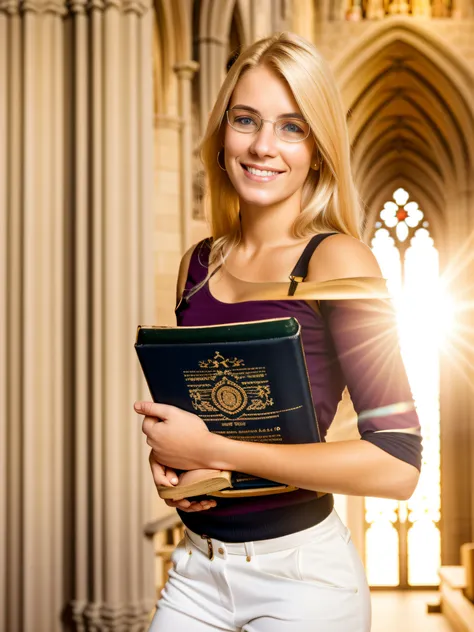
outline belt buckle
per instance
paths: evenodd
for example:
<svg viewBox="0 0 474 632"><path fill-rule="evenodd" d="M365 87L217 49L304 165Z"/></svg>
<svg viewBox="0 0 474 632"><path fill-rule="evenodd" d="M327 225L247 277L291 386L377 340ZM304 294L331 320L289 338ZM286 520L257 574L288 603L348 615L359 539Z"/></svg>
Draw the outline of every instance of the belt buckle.
<svg viewBox="0 0 474 632"><path fill-rule="evenodd" d="M203 534L202 533L201 538L201 539L205 539L207 541L208 551L208 557L211 562L214 558L214 554L212 540L207 535Z"/></svg>

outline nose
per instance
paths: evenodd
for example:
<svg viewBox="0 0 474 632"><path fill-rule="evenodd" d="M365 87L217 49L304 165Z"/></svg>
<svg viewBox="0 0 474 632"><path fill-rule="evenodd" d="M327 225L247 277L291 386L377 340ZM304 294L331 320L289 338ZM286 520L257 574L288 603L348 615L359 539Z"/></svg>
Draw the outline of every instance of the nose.
<svg viewBox="0 0 474 632"><path fill-rule="evenodd" d="M254 136L250 149L252 153L254 153L260 157L269 156L277 156L277 142L278 140L275 134L273 124L267 121L264 121L261 128Z"/></svg>

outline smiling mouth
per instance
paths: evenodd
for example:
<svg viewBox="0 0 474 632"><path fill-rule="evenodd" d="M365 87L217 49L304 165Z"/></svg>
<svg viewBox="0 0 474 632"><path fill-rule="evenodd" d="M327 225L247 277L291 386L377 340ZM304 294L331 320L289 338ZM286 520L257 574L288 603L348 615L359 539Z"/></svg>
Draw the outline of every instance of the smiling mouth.
<svg viewBox="0 0 474 632"><path fill-rule="evenodd" d="M278 171L266 169L260 169L242 164L241 163L242 168L248 172L255 176L262 177L270 177L278 175L284 172Z"/></svg>

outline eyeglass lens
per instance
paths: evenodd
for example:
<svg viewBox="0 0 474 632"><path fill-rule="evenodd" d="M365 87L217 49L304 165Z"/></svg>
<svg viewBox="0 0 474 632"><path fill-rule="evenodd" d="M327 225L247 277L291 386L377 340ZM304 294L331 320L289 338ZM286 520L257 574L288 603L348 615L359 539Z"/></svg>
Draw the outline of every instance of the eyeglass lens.
<svg viewBox="0 0 474 632"><path fill-rule="evenodd" d="M308 123L300 119L290 118L280 118L274 124L275 132L280 139L289 142L298 142L306 139L311 131ZM254 133L260 130L263 123L260 115L246 110L230 109L227 112L228 121L232 128L239 132L246 133Z"/></svg>

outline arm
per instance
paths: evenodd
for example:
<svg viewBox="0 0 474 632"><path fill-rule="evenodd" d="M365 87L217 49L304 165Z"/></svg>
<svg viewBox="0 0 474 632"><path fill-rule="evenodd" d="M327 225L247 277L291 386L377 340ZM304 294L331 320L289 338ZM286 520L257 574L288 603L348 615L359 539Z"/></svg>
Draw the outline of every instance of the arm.
<svg viewBox="0 0 474 632"><path fill-rule="evenodd" d="M313 490L358 495L367 495L404 499L411 495L417 483L420 458L419 425L399 349L392 309L383 301L367 300L326 301L321 306L356 409L359 414L359 428L363 441L347 441L329 444L279 445L242 442L211 434L198 417L172 407L146 403L140 410L145 414L144 431L158 461L183 469L192 469L200 467L235 470ZM312 262L319 273L312 276L310 267L309 280L321 281L326 279L356 276L381 276L374 257L368 248L353 238L338 235L326 239L316 252ZM156 418L166 422L157 425Z"/></svg>
<svg viewBox="0 0 474 632"><path fill-rule="evenodd" d="M392 498L400 500L408 499L414 491L418 478L418 471L412 466L397 459L369 442L356 440L331 443L292 445L281 445L234 441L217 435L212 435L212 439L207 446L207 467L246 472L253 475L305 489L343 494Z"/></svg>
<svg viewBox="0 0 474 632"><path fill-rule="evenodd" d="M162 485L171 486L178 484L178 478L174 469L166 467L158 462L152 448L149 455L149 461L155 485L158 487ZM184 291L189 267L192 254L196 246L196 244L189 248L181 259L178 273L176 289L176 306L179 303ZM168 506L177 507L181 510L190 512L199 511L211 508L216 504L214 500L210 499L197 502L184 499L180 501L164 500Z"/></svg>
<svg viewBox="0 0 474 632"><path fill-rule="evenodd" d="M358 423L362 441L348 441L326 444L285 446L247 443L232 445L221 441L213 453L220 458L212 461L212 466L238 470L304 488L330 492L377 496L404 499L409 497L416 486L420 464L420 447L419 424L399 348L394 311L388 301L368 300L325 301L320 307L336 350L355 408L359 415ZM355 276L381 276L379 267L371 251L362 243L344 234L327 238L316 251L309 268L308 280L314 281Z"/></svg>

